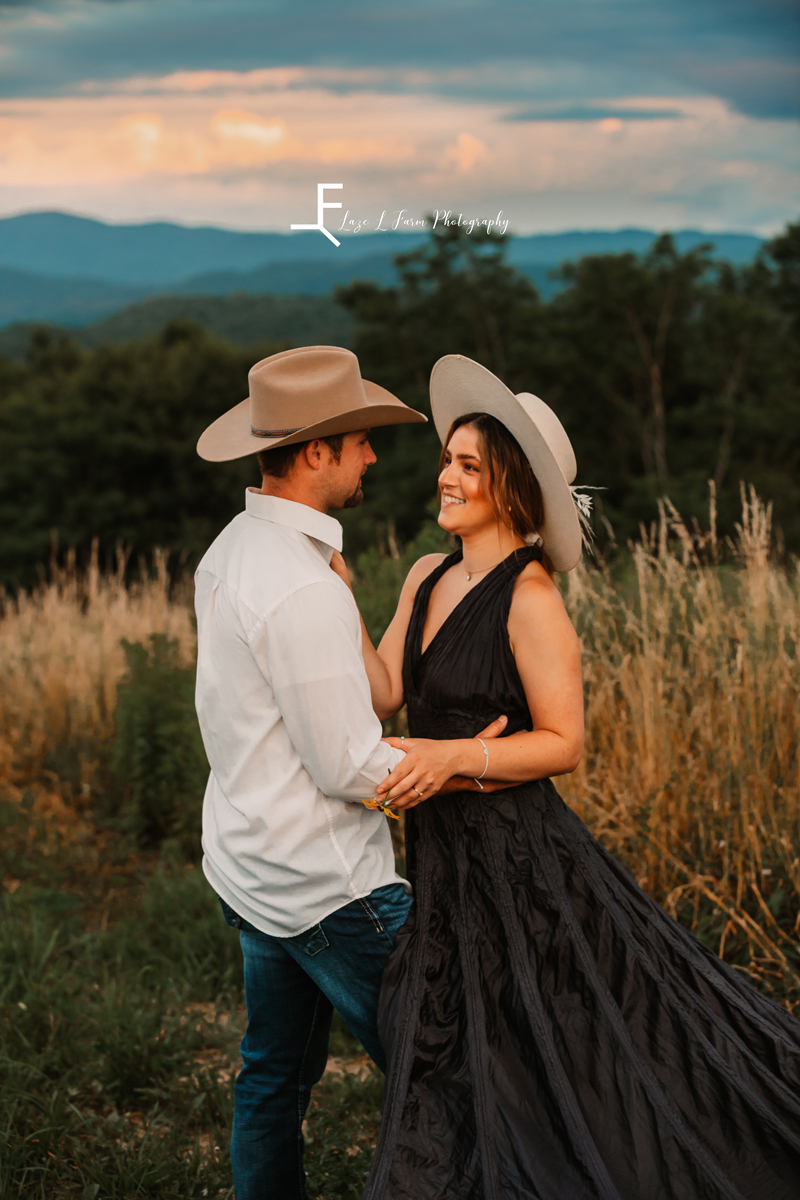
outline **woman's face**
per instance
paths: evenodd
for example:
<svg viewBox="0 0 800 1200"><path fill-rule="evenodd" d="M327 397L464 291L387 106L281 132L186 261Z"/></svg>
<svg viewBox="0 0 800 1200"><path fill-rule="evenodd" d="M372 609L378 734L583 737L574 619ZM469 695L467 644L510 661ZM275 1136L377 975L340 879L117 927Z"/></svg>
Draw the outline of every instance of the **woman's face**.
<svg viewBox="0 0 800 1200"><path fill-rule="evenodd" d="M438 480L441 496L441 505L438 522L441 527L451 533L461 536L473 534L490 525L497 526L497 517L489 496L489 480L488 469L482 461L478 431L473 426L465 425L456 430L447 446L445 454L445 465Z"/></svg>

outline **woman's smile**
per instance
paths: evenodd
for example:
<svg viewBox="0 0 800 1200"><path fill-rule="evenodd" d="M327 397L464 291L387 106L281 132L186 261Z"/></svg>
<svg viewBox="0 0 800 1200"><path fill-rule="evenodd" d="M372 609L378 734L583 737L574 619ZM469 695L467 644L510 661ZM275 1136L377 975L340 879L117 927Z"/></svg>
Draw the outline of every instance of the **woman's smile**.
<svg viewBox="0 0 800 1200"><path fill-rule="evenodd" d="M439 477L439 486L441 494L439 522L452 533L462 537L466 532L464 522L468 522L470 529L496 525L496 518L488 492L489 475L482 466L480 445L477 432L474 428L466 426L455 431L445 451L444 464ZM462 517L456 515L456 509L468 505L471 511Z"/></svg>

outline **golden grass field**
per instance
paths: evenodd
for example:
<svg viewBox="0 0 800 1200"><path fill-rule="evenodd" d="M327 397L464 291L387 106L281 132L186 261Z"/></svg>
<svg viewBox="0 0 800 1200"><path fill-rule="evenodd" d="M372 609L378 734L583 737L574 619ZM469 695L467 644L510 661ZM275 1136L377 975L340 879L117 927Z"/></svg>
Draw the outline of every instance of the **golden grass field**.
<svg viewBox="0 0 800 1200"><path fill-rule="evenodd" d="M770 509L744 492L742 518L733 540L717 540L712 506L710 529L688 528L666 502L659 525L643 532L626 566L584 565L563 580L564 598L582 640L587 722L586 754L576 773L559 781L560 790L606 846L621 858L641 885L731 962L746 968L790 1008L800 1003L800 793L799 714L800 574L797 561L778 562L770 550ZM31 594L5 598L0 623L0 794L26 807L65 837L90 820L92 797L102 770L102 749L113 736L116 687L126 667L120 640L141 641L159 631L177 639L185 663L192 662L194 638L188 581L171 586L163 557L156 557L153 571L126 585L122 570L102 574L95 560L85 574L66 564ZM66 754L72 766L67 773L58 769Z"/></svg>
<svg viewBox="0 0 800 1200"><path fill-rule="evenodd" d="M49 580L30 593L4 598L0 630L0 792L19 802L26 798L34 813L55 818L66 827L88 807L101 765L99 752L113 737L117 687L127 665L121 641L143 642L154 632L177 639L187 664L194 659L195 639L190 589L171 587L164 556L156 552L151 573L144 567L140 581L125 585L122 555L115 573L101 573L95 552L87 572L79 572L70 558L62 569L53 563ZM60 777L50 764L58 760L60 751L68 751L78 765L77 779Z"/></svg>
<svg viewBox="0 0 800 1200"><path fill-rule="evenodd" d="M608 573L582 570L569 575L565 599L583 644L587 727L586 755L575 774L561 781L562 792L608 849L622 858L643 888L735 965L744 966L793 1009L800 1000L798 937L800 927L800 563L778 565L770 559L770 510L742 491L742 518L733 541L722 545L716 538L713 504L709 531L689 530L667 503L658 527L644 533L632 552L636 578L626 586L615 585Z"/></svg>

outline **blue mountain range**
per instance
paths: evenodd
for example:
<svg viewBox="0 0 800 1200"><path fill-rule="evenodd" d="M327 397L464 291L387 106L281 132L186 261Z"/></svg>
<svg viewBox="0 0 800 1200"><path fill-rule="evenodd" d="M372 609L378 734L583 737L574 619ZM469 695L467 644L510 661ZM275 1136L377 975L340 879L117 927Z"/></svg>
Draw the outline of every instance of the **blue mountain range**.
<svg viewBox="0 0 800 1200"><path fill-rule="evenodd" d="M165 222L117 225L59 212L38 212L0 219L0 327L35 320L73 326L87 325L131 305L156 296L230 296L236 293L323 296L335 286L359 278L390 285L396 278L392 257L422 244L427 235L395 232L342 235L339 249L318 233L244 232L211 227L192 228ZM646 251L657 234L649 229L625 229L617 231L581 231L513 237L508 247L508 260L529 275L546 296L557 287L548 274L561 263L588 254ZM739 264L751 260L760 248L762 240L752 235L681 230L673 235L683 251L703 242L713 242L717 256Z"/></svg>

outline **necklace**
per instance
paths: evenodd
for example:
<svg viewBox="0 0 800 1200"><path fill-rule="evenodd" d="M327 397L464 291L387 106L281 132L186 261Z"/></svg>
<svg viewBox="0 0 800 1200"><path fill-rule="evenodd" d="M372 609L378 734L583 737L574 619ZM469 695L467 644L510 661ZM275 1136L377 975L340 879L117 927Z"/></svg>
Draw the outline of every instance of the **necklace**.
<svg viewBox="0 0 800 1200"><path fill-rule="evenodd" d="M480 575L485 573L493 569L499 564L492 564L494 565L480 570L467 571L465 567L466 576L468 581L470 581L474 575Z"/></svg>

